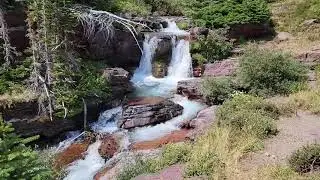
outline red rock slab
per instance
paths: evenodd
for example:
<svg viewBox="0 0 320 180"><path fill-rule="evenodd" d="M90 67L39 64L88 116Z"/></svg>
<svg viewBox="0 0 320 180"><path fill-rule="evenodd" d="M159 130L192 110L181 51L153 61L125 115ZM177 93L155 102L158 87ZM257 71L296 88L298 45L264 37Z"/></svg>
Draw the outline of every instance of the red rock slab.
<svg viewBox="0 0 320 180"><path fill-rule="evenodd" d="M54 161L54 168L58 170L63 168L67 166L69 164L79 159L83 158L88 147L90 143L90 141L86 141L82 143L76 143L71 145L63 151L57 155Z"/></svg>
<svg viewBox="0 0 320 180"><path fill-rule="evenodd" d="M179 165L173 165L163 170L158 174L144 175L139 176L133 179L136 180L181 180L185 179L183 177L184 170L183 169L183 165Z"/></svg>
<svg viewBox="0 0 320 180"><path fill-rule="evenodd" d="M142 105L149 104L151 105L158 104L165 100L165 98L159 97L142 97L134 99L133 99L128 102L127 105L133 106Z"/></svg>
<svg viewBox="0 0 320 180"><path fill-rule="evenodd" d="M182 130L173 131L173 132L163 137L150 141L145 141L136 143L132 145L130 149L133 150L143 150L154 149L162 147L162 146L167 144L172 143L182 142L188 140L188 134L190 131L186 129L182 129Z"/></svg>
<svg viewBox="0 0 320 180"><path fill-rule="evenodd" d="M117 142L114 137L110 135L108 135L104 136L101 140L102 141L101 145L98 150L100 155L105 158L109 159L109 158L113 157L113 155L117 152L119 147Z"/></svg>
<svg viewBox="0 0 320 180"><path fill-rule="evenodd" d="M111 168L108 167L104 168L100 171L94 176L94 180L104 180L101 178L105 178L104 177L108 172L110 169Z"/></svg>

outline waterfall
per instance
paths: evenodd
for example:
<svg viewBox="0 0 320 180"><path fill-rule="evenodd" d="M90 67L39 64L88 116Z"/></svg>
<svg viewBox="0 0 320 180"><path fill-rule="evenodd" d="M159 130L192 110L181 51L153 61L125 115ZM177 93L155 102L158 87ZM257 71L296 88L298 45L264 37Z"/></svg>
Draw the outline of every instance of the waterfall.
<svg viewBox="0 0 320 180"><path fill-rule="evenodd" d="M179 79L187 78L192 76L192 60L190 52L190 45L189 41L183 39L178 41L177 44L175 39L172 39L173 45L172 56L170 64L168 68L168 77Z"/></svg>
<svg viewBox="0 0 320 180"><path fill-rule="evenodd" d="M152 74L152 60L153 58L159 42L162 40L160 39L159 39L155 36L151 38L147 36L146 36L144 41L143 44L143 52L142 57L141 57L139 66L136 70L131 81L134 83L138 83L142 81L145 77L153 75Z"/></svg>
<svg viewBox="0 0 320 180"><path fill-rule="evenodd" d="M89 180L93 179L94 175L102 168L105 163L105 161L100 155L98 151L99 148L101 144L101 141L96 141L95 143L91 144L88 148L85 158L77 161L67 168L68 174L64 179L65 180Z"/></svg>

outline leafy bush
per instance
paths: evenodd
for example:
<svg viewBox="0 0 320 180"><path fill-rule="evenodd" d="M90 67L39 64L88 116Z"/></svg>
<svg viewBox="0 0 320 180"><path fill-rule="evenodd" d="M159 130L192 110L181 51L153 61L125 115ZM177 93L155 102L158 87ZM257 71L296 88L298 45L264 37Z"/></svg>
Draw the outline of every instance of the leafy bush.
<svg viewBox="0 0 320 180"><path fill-rule="evenodd" d="M158 12L163 15L170 15L179 16L183 15L183 8L181 0L144 0L147 5L151 6L151 12Z"/></svg>
<svg viewBox="0 0 320 180"><path fill-rule="evenodd" d="M235 24L258 23L263 23L269 21L271 16L269 11L268 6L265 0L219 0L215 1L207 0L187 0L186 5L189 9L188 14L193 18L195 22L199 25L205 26L209 28L213 27L216 28L220 28L228 26L231 26Z"/></svg>
<svg viewBox="0 0 320 180"><path fill-rule="evenodd" d="M240 61L239 75L239 79L244 88L249 89L251 93L265 96L279 94L287 94L293 92L294 90L301 89L300 87L304 84L307 78L306 75L306 68L296 61L290 56L281 52L276 52L268 50L255 48L256 47L249 47L245 52Z"/></svg>
<svg viewBox="0 0 320 180"><path fill-rule="evenodd" d="M1 166L0 171L0 179L35 179L33 180L52 179L51 171L43 167L39 161L37 153L30 148L25 145L27 143L33 140L35 138L23 139L19 138L16 134L13 133L14 129L8 124L4 123L3 119L0 116L0 162Z"/></svg>
<svg viewBox="0 0 320 180"><path fill-rule="evenodd" d="M217 113L218 125L223 127L227 126L232 128L234 133L237 134L242 133L249 134L253 136L257 136L259 138L265 138L271 135L276 135L277 131L274 121L279 116L279 112L277 108L272 104L265 101L261 98L243 94L235 94L232 99L224 102L222 106L218 109Z"/></svg>
<svg viewBox="0 0 320 180"><path fill-rule="evenodd" d="M65 109L66 108L68 112L68 117L71 117L76 114L83 110L83 106L82 99L95 99L96 103L100 102L108 98L111 92L110 87L106 79L102 76L100 71L99 73L99 68L94 66L91 62L81 62L79 70L75 70L69 69L62 63L55 63L54 69L56 80L53 88L55 96L55 115L59 117L64 117Z"/></svg>
<svg viewBox="0 0 320 180"><path fill-rule="evenodd" d="M210 62L212 62L226 58L231 55L231 52L233 48L233 42L229 41L226 37L226 30L224 29L217 29L219 30L210 31L207 37L200 39L200 46L201 54Z"/></svg>
<svg viewBox="0 0 320 180"><path fill-rule="evenodd" d="M207 103L212 104L219 104L223 102L230 97L231 94L234 93L235 90L233 86L232 82L230 78L208 78L204 80L201 85L201 92L204 97L205 98Z"/></svg>
<svg viewBox="0 0 320 180"><path fill-rule="evenodd" d="M292 168L296 171L300 173L306 173L312 171L316 171L320 170L320 144L312 144L303 147L292 154L289 160L289 163Z"/></svg>
<svg viewBox="0 0 320 180"><path fill-rule="evenodd" d="M24 82L30 75L31 70L30 65L31 65L31 61L27 60L20 65L15 65L15 66L4 69L1 69L0 67L0 94L9 93L10 93L13 91L22 91L24 88Z"/></svg>

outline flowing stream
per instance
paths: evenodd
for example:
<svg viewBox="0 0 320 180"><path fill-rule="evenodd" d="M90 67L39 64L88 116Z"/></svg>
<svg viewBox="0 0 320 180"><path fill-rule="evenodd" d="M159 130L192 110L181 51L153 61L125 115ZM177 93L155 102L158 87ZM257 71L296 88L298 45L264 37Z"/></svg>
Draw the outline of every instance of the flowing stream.
<svg viewBox="0 0 320 180"><path fill-rule="evenodd" d="M202 104L195 101L191 101L184 97L175 94L178 81L192 78L192 61L190 53L190 46L189 41L179 37L183 36L188 37L189 35L187 32L180 30L174 22L169 21L168 24L169 24L168 28L163 29L162 32L172 34L172 55L168 69L168 75L163 78L156 78L152 76L152 61L158 45L161 40L162 39L156 36L150 37L146 36L143 46L143 53L141 58L139 67L136 70L131 80L134 85L136 90L135 93L136 96L159 96L169 98L176 103L184 107L183 114L172 119L166 122L151 126L136 128L130 131L118 129L116 122L120 117L121 119L122 107L117 107L103 112L97 122L91 124L92 130L99 133L113 133L119 131L125 131L127 136L124 143L129 144L135 142L152 140L163 136L175 130L179 129L178 125L180 122L194 118L201 109L206 107ZM96 172L103 166L104 162L98 152L98 148L101 142L97 140L97 142L89 146L86 157L73 163L68 169L68 174L65 180L91 180Z"/></svg>

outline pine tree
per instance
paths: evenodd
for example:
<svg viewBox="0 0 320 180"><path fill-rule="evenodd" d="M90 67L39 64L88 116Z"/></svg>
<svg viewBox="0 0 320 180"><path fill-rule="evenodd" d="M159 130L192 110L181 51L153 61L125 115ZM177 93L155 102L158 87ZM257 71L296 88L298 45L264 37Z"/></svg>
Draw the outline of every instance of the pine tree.
<svg viewBox="0 0 320 180"><path fill-rule="evenodd" d="M51 179L51 171L47 169L42 165L38 159L37 153L30 148L26 146L26 142L27 143L34 140L34 138L29 138L25 139L21 138L14 133L14 129L11 125L4 122L0 115L0 179L13 180L30 180Z"/></svg>

